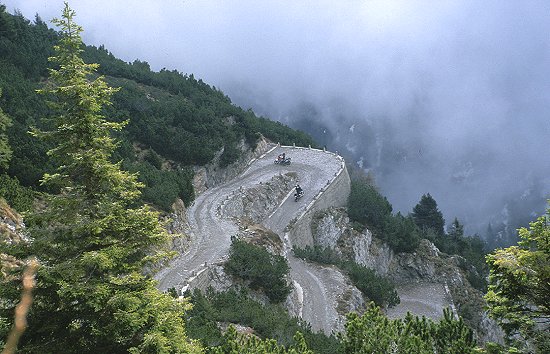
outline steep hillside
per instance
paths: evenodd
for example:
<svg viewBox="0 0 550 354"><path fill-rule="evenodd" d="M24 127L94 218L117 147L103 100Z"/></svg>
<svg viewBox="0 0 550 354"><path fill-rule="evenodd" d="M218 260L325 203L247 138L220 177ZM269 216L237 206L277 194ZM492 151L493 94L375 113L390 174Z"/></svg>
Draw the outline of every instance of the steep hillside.
<svg viewBox="0 0 550 354"><path fill-rule="evenodd" d="M22 217L14 210L2 199L0 197L0 284L10 281L16 278L20 269L24 263L23 261L3 251L10 248L12 245L26 241L24 234L24 227Z"/></svg>
<svg viewBox="0 0 550 354"><path fill-rule="evenodd" d="M315 144L309 136L235 106L221 91L188 74L163 69L154 73L146 62L136 60L130 64L116 58L103 46L83 48L83 56L86 61L100 64L98 72L106 77L109 85L121 88L113 97L113 105L104 110L105 116L114 121L128 121L127 126L118 136L121 142L114 159L123 161L123 167L131 171L140 172L140 178L146 185L142 198L168 211L176 198L180 198L187 204L194 200L193 176L198 167L214 162L219 167L226 167L236 161L244 151L254 149L262 135L275 142L306 146ZM52 55L52 49L58 40L58 34L38 17L32 22L17 14L10 16L0 4L0 87L3 91L0 106L13 120L13 126L8 130L9 142L13 150L13 157L8 172L9 176L15 177L24 185L40 189L39 180L44 172L51 169L49 161L45 154L48 146L27 134L31 127L47 127L49 110L45 102L47 98L37 94L35 90L42 87L50 65L47 58Z"/></svg>
<svg viewBox="0 0 550 354"><path fill-rule="evenodd" d="M333 250L336 257L350 260L374 270L377 274L387 277L395 283L400 299L399 305L387 309L387 315L392 318L404 317L407 311L434 319L442 318L444 307L449 307L457 314L463 317L466 323L475 329L481 342L492 341L502 341L503 334L494 321L490 320L484 310L485 303L482 292L472 286L469 280L469 273L475 270L462 256L443 254L430 240L422 239L414 252L396 252L383 241L376 237L367 229L356 231L343 208L332 208L317 213L312 222L314 245L320 250Z"/></svg>
<svg viewBox="0 0 550 354"><path fill-rule="evenodd" d="M0 102L14 122L7 134L15 155L6 174L0 170L0 192L31 211L26 219L31 242L25 243L21 216L0 201L0 259L5 279L25 256L36 256L42 263L34 296L35 302L21 346L31 352L58 352L68 348L76 352L161 352L153 346L172 352L201 352L200 344L187 338L183 316L191 310L181 296L194 287L208 290L203 300L197 291L192 299L208 308L208 301L221 301L217 308L222 311L240 303L239 315L255 311L253 325L233 313L215 314L214 307L197 316L191 315L189 322L205 314L209 321L194 327L198 332L214 328L225 331L228 323L241 323L250 331L281 339L277 332L284 321L262 327L256 320L271 305L284 304L291 315L304 321L286 321L289 328L302 327L315 342L314 330L330 344L316 343L330 353L340 352L372 325L362 324L359 332L352 329L356 314L345 317L347 312L365 312L364 320L405 329L401 320L390 321L365 302L369 300L386 310L399 302L398 292L406 304L428 311L418 313L432 315L447 305L456 305L458 313L476 315L481 306L480 293L469 284L483 276L467 262L480 259L476 244L464 236L458 219L446 234L440 212L429 194L422 197L432 203L425 211L415 207L413 216L393 215L391 205L370 186L361 195L381 208L375 211L360 199L346 212L355 222L350 224L343 207L356 191L341 155L314 148L310 137L236 107L217 89L178 71L152 72L146 62L123 63L102 47L78 49L82 44L79 27L72 22L73 13L66 4L60 26L65 34L62 40L38 18L33 24L18 15L8 15L0 5L0 46L0 84L6 90ZM441 330L429 320L408 317L404 321L414 321L428 348L440 346L466 348L474 349L473 333L447 311L440 322ZM175 209L169 233L188 233L172 245L182 253L170 263L165 246L172 239L158 222L160 214L143 205L135 176L122 169L137 172L145 187L142 199L166 211ZM14 277L10 287L0 287L0 338L7 334L19 292ZM291 246L317 246L330 256L321 266L304 261ZM214 294L210 286L221 275L225 284L239 284L239 293ZM47 75L47 56L54 44L56 67ZM96 78L95 65L82 62L80 53L90 62L101 62L104 77ZM292 165L272 163L281 152L292 157ZM229 336L220 343L218 332L214 343L197 336L206 345L232 345ZM481 335L490 336L476 317L468 319ZM305 192L291 199L294 183L299 183ZM253 305L245 287L250 287L261 303ZM410 337L407 333L389 341L386 348ZM441 245L465 257L443 255ZM304 338L297 334L294 340L308 353ZM35 90L42 87L50 96L38 96ZM338 339L328 336L335 332L348 333ZM154 281L152 270L163 266ZM376 227L377 242L368 227ZM397 292L391 281L401 282ZM280 313L281 307L273 307L271 313ZM37 182L43 174L45 188ZM108 85L121 87L112 92ZM57 117L47 120L55 110Z"/></svg>

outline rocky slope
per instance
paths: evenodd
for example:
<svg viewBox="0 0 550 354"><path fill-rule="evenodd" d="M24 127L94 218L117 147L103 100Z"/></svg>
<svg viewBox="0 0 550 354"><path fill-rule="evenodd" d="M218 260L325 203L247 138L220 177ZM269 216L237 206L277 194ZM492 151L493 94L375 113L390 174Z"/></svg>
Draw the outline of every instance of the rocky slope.
<svg viewBox="0 0 550 354"><path fill-rule="evenodd" d="M8 245L21 242L26 242L27 240L24 233L24 224L21 216L7 204L4 200L0 198L0 243L8 244ZM0 252L0 283L4 281L8 281L14 278L17 271L24 265L23 261L19 260L12 256Z"/></svg>
<svg viewBox="0 0 550 354"><path fill-rule="evenodd" d="M253 149L242 140L238 147L241 152L237 161L224 168L220 167L220 157L224 150L220 150L212 162L204 166L194 168L195 175L193 179L193 187L197 197L208 189L228 181L244 171L248 167L250 163L263 154L269 149L273 147L263 136L258 141L257 146ZM190 227L187 212L187 207L181 199L177 199L172 206L172 213L168 214L165 219L168 232L174 235L172 249L183 253L189 246L191 241L190 236Z"/></svg>
<svg viewBox="0 0 550 354"><path fill-rule="evenodd" d="M197 196L209 188L212 188L228 181L240 174L251 162L266 152L272 145L270 147L268 140L262 136L258 141L256 147L252 148L243 140L238 144L239 154L239 158L233 163L226 167L220 167L220 159L223 152L223 148L218 152L213 160L208 164L204 166L194 168L195 175L193 181L193 187Z"/></svg>
<svg viewBox="0 0 550 354"><path fill-rule="evenodd" d="M373 269L379 274L389 277L395 282L401 300L400 304L387 310L388 317L403 317L407 311L435 319L441 318L443 307L449 307L464 318L467 323L476 330L479 340L483 342L490 341L502 342L502 332L495 322L489 319L483 309L484 303L481 292L473 288L468 281L465 273L461 266L465 261L461 256L451 256L440 252L434 244L427 240L422 240L417 250L412 253L395 253L385 243L373 236L369 230L358 232L352 228L344 208L332 208L316 214L312 224L315 245L333 248L345 259L352 259L356 262Z"/></svg>

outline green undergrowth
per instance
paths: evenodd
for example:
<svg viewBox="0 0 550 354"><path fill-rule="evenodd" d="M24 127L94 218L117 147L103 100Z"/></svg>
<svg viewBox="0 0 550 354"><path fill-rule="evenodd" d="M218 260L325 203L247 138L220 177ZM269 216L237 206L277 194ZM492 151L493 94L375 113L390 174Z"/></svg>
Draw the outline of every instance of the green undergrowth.
<svg viewBox="0 0 550 354"><path fill-rule="evenodd" d="M336 265L346 273L354 285L368 298L373 301L379 306L387 306L391 307L399 304L400 300L394 285L388 278L378 275L371 269L364 266L348 260L343 260L333 249L316 246L313 247L307 246L303 249L293 248L294 255L299 258L310 261L328 265Z"/></svg>
<svg viewBox="0 0 550 354"><path fill-rule="evenodd" d="M277 304L262 304L250 298L244 290L239 292L232 290L224 292L215 292L211 290L204 293L196 289L190 296L194 308L186 313L187 325L187 332L190 337L201 341L205 347L219 346L224 344L224 339L218 324L223 323L239 324L253 329L253 333L261 338L273 338L281 345L288 346L296 344L294 337L297 331L302 333L309 348L316 353L334 354L343 352L341 345L335 336L327 336L321 333L314 333L309 324L297 318L291 317L285 308Z"/></svg>

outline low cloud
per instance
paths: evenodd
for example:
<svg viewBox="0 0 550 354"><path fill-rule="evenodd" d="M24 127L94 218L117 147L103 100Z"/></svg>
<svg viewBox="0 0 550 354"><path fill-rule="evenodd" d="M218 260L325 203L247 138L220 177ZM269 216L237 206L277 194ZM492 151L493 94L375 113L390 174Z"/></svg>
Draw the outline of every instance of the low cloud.
<svg viewBox="0 0 550 354"><path fill-rule="evenodd" d="M374 173L383 192L397 209L409 212L423 193L429 192L435 197L448 220L456 216L464 220L471 231L480 231L489 221L506 222L512 204L523 205L527 214L542 211L550 190L550 155L548 149L550 138L550 3L546 1L358 1L351 2L307 1L290 3L277 1L82 1L72 2L79 23L85 27L85 42L97 45L103 44L116 55L128 61L138 58L149 62L154 69L173 68L195 75L223 90L237 104L296 127L308 127L322 143L340 151ZM37 11L45 20L60 15L62 1L4 1L10 10L18 8L31 19Z"/></svg>

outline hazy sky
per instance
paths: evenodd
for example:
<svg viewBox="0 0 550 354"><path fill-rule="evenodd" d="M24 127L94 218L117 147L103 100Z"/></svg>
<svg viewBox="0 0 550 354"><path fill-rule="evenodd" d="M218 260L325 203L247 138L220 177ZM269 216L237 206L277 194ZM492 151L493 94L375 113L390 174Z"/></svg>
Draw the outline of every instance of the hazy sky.
<svg viewBox="0 0 550 354"><path fill-rule="evenodd" d="M305 104L315 112L312 116L331 132L334 146L347 146L354 159L363 161L365 166L379 172L379 184L397 209L409 211L423 193L432 192L449 220L456 215L473 222L480 222L468 214L499 214L503 204L523 195L535 184L539 199L550 192L550 1L479 1L367 1L233 1L211 0L125 1L82 0L69 2L78 15L76 21L85 28L84 39L87 44L103 45L125 61L146 60L156 71L164 67L190 73L221 89L240 105L289 123L295 122L297 109ZM44 21L60 15L63 3L57 0L1 0L11 13L15 8L31 19L37 11ZM368 141L351 128L356 121L374 132Z"/></svg>

